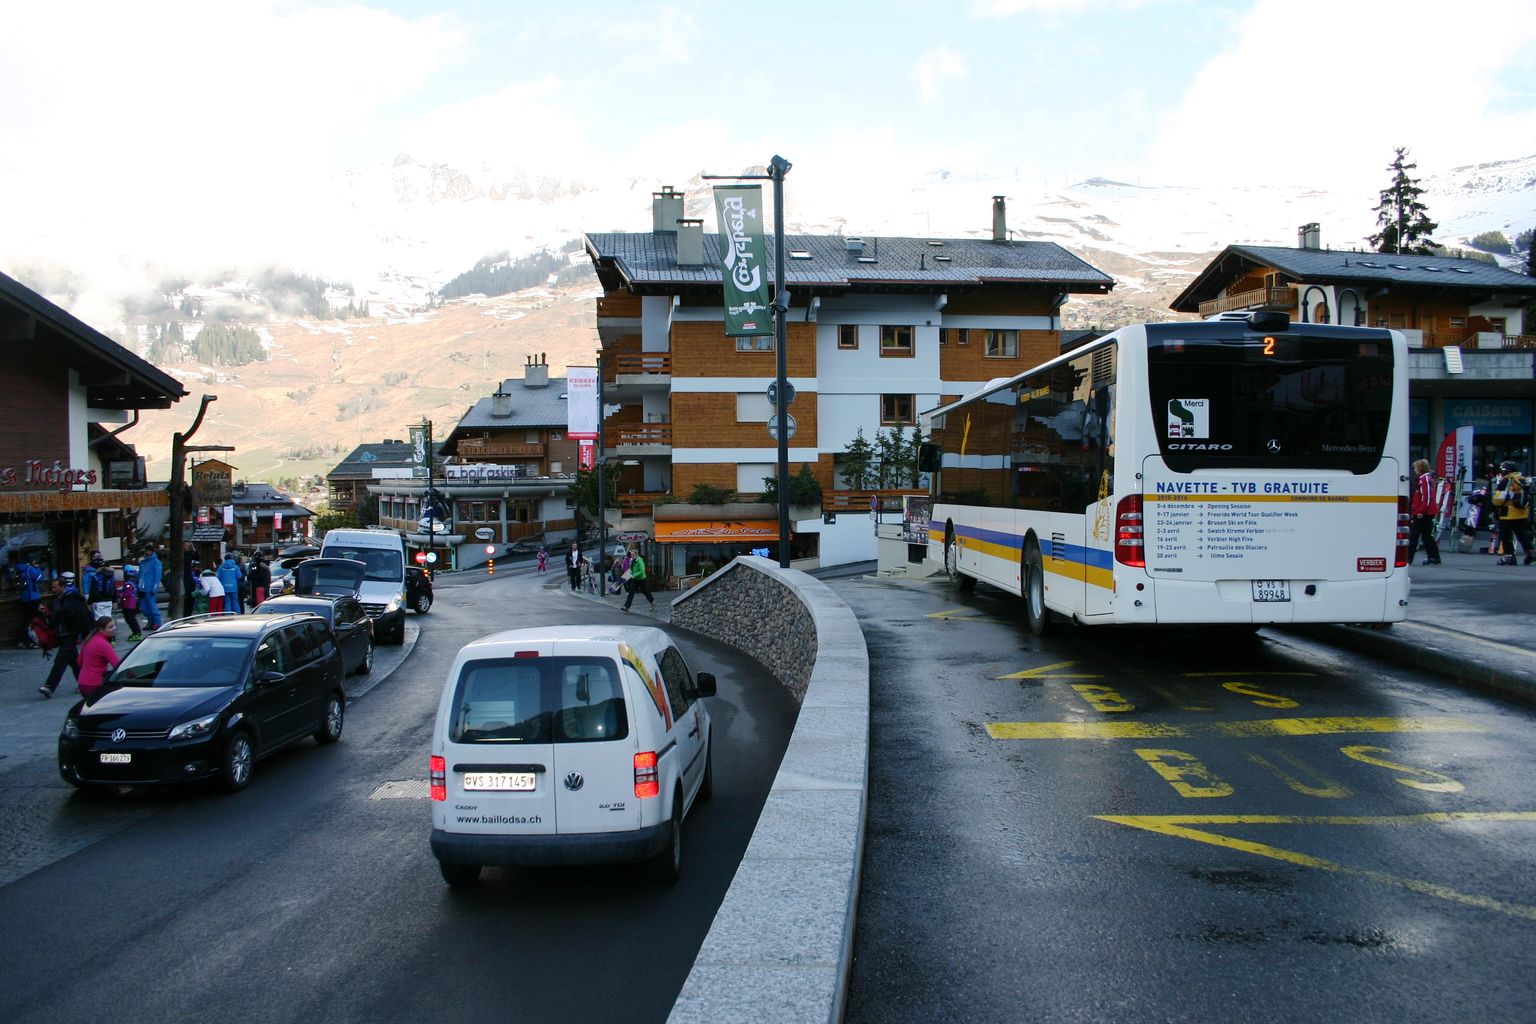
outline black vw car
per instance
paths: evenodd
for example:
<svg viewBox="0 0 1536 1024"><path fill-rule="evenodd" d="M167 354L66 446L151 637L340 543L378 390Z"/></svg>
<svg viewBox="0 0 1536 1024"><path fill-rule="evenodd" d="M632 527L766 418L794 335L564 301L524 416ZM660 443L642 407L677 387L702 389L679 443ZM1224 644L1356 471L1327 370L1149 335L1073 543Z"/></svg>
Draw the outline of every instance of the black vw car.
<svg viewBox="0 0 1536 1024"><path fill-rule="evenodd" d="M200 615L168 623L129 651L93 702L79 701L68 713L58 744L61 777L76 787L159 785L214 777L232 792L247 786L256 760L309 735L322 744L336 743L342 733L345 710L342 656L325 621L313 615Z"/></svg>
<svg viewBox="0 0 1536 1024"><path fill-rule="evenodd" d="M371 670L375 644L374 623L357 597L367 568L363 562L347 559L312 558L295 567L296 590L294 594L276 597L264 602L255 609L256 614L287 614L310 612L326 620L342 652L346 673L368 674Z"/></svg>

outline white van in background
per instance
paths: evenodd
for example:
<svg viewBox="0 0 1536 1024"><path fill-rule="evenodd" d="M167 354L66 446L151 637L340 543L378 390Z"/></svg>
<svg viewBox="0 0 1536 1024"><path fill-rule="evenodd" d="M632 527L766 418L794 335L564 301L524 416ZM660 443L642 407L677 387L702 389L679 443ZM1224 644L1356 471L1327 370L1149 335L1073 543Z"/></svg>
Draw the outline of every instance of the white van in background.
<svg viewBox="0 0 1536 1024"><path fill-rule="evenodd" d="M484 865L569 865L645 861L655 880L673 883L680 873L682 820L696 800L708 799L713 789L711 720L703 699L716 695L716 678L709 672L692 673L672 640L659 628L632 626L554 626L505 631L465 645L452 664L440 701L430 754L431 846L445 880L454 887L475 884Z"/></svg>
<svg viewBox="0 0 1536 1024"><path fill-rule="evenodd" d="M326 533L322 542L321 557L353 559L364 563L366 570L358 597L373 622L377 642L398 645L403 643L406 608L406 557L404 543L399 534L391 530L333 529Z"/></svg>

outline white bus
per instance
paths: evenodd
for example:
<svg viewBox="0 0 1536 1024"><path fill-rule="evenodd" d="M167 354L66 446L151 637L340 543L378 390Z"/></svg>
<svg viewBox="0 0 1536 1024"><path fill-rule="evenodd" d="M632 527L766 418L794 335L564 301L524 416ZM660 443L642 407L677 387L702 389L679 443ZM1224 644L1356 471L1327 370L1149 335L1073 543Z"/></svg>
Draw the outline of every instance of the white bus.
<svg viewBox="0 0 1536 1024"><path fill-rule="evenodd" d="M1085 624L1387 623L1403 619L1408 591L1408 417L1406 340L1396 331L1292 322L1282 313L1252 313L1201 322L1133 325L929 413L932 437L920 456L932 479L928 553L962 589L980 580L1024 597L1027 625L1038 635L1053 614Z"/></svg>

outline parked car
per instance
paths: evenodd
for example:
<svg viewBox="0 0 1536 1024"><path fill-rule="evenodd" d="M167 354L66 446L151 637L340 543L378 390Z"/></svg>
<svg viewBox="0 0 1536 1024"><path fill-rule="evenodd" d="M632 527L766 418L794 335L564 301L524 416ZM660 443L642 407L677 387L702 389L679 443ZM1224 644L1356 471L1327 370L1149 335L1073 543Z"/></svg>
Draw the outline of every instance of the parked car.
<svg viewBox="0 0 1536 1024"><path fill-rule="evenodd" d="M446 883L459 887L477 882L483 865L584 864L644 860L657 881L675 882L681 866L682 821L695 801L712 796L713 731L703 698L716 694L716 679L707 671L694 675L666 633L654 627L562 627L518 629L485 637L462 648L450 669L439 704L429 764L432 829L430 844Z"/></svg>
<svg viewBox="0 0 1536 1024"><path fill-rule="evenodd" d="M255 614L314 614L324 619L342 653L345 673L365 675L371 672L375 646L372 621L356 597L343 595L317 594L308 596L290 595L271 599L253 609Z"/></svg>
<svg viewBox="0 0 1536 1024"><path fill-rule="evenodd" d="M419 614L429 613L433 603L433 587L430 576L420 567L407 565L406 570L406 582L407 606Z"/></svg>
<svg viewBox="0 0 1536 1024"><path fill-rule="evenodd" d="M257 760L309 735L323 745L336 742L342 734L345 711L342 654L322 619L308 613L295 615L203 615L169 622L130 649L93 702L80 701L68 712L58 744L59 774L73 786L150 786L215 778L230 792L248 786Z"/></svg>
<svg viewBox="0 0 1536 1024"><path fill-rule="evenodd" d="M404 642L406 598L406 561L404 547L400 534L392 530L370 529L331 529L323 538L321 552L322 557L354 559L363 562L366 567L360 598L371 617L376 620L375 631L381 642L398 645Z"/></svg>

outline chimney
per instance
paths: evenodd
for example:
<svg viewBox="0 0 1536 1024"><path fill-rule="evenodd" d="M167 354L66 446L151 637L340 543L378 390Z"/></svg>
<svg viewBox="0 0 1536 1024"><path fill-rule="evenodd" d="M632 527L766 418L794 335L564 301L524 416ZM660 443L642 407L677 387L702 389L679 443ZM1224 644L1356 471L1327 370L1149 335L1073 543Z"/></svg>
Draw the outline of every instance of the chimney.
<svg viewBox="0 0 1536 1024"><path fill-rule="evenodd" d="M851 253L859 253L863 251L864 247L864 241L862 237L854 236L849 236L845 238L846 250Z"/></svg>
<svg viewBox="0 0 1536 1024"><path fill-rule="evenodd" d="M1298 248L1303 249L1320 250L1320 226L1318 221L1298 226Z"/></svg>
<svg viewBox="0 0 1536 1024"><path fill-rule="evenodd" d="M1005 196L998 195L993 197L992 216L992 240L1000 242L1007 241L1006 212Z"/></svg>
<svg viewBox="0 0 1536 1024"><path fill-rule="evenodd" d="M684 196L668 184L659 192L653 193L653 232L658 233L672 233L676 231L676 222L683 217Z"/></svg>
<svg viewBox="0 0 1536 1024"><path fill-rule="evenodd" d="M496 418L506 418L510 416L512 411L511 404L511 395L503 390L502 386L498 384L498 389L492 396L492 416Z"/></svg>
<svg viewBox="0 0 1536 1024"><path fill-rule="evenodd" d="M700 267L704 264L702 234L703 221L699 219L680 219L676 221L677 233L677 263L679 267Z"/></svg>
<svg viewBox="0 0 1536 1024"><path fill-rule="evenodd" d="M547 387L549 382L548 367L545 354L540 353L535 360L532 356L525 368L525 387L532 388L540 388Z"/></svg>

